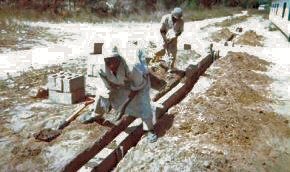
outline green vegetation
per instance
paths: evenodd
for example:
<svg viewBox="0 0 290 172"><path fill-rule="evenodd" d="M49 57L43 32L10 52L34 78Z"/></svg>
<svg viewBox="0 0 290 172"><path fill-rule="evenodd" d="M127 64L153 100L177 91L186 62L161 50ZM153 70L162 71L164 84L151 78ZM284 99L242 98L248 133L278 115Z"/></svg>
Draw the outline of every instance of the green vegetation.
<svg viewBox="0 0 290 172"><path fill-rule="evenodd" d="M5 8L0 10L0 21L7 20L14 20L16 19L22 21L42 21L57 22L55 23L62 22L68 22L66 21L75 22L83 22L96 23L100 22L121 21L130 21L145 22L152 21L159 22L162 16L167 13L170 13L170 10L160 12L153 12L149 14L145 12L141 12L137 14L133 13L134 14L122 14L119 16L101 17L97 15L93 14L87 9L82 9L76 12L72 13L67 12L60 15L54 15L47 11L45 12L40 12L35 10L29 9L24 9L20 10L12 8ZM193 21L206 19L211 18L229 16L241 12L242 8L236 7L232 7L216 6L211 9L203 8L195 8L197 9L185 8L184 11L184 19L188 21Z"/></svg>
<svg viewBox="0 0 290 172"><path fill-rule="evenodd" d="M42 1L42 2L34 0L23 0L19 1L15 1L5 2L8 3L0 6L0 18L11 18L21 20L37 21L62 22L70 21L71 22L87 22L94 23L119 20L124 21L137 21L141 22L152 21L159 21L162 15L171 11L176 6L181 6L185 11L185 20L200 20L208 18L227 16L240 12L242 8L257 8L261 4L269 4L270 0L245 0L241 1L233 0L171 0L143 1L125 0L127 1L117 0L114 2L104 0L98 1L82 0L82 2L65 0L63 1L58 0L54 1ZM73 1L74 5L70 5Z"/></svg>
<svg viewBox="0 0 290 172"><path fill-rule="evenodd" d="M213 25L220 27L227 27L243 22L247 20L249 16L247 15L243 16L235 17L233 17L225 20L221 22L216 23Z"/></svg>
<svg viewBox="0 0 290 172"><path fill-rule="evenodd" d="M146 1L140 1L136 2L132 0L127 0L128 4L117 6L116 3L114 8L108 10L106 5L104 6L100 5L98 0L93 2L84 0L82 5L77 5L72 8L65 7L62 1L57 2L57 4L46 5L42 2L31 0L24 4L17 1L5 2L8 4L1 5L0 10L0 53L6 48L13 50L29 49L36 44L41 44L40 40L50 42L57 42L59 37L49 33L47 29L42 27L33 27L20 22L23 21L34 21L63 22L83 22L94 23L119 21L154 22L160 22L162 16L167 13L170 13L173 7L180 6L184 9L184 17L185 21L193 21L219 17L230 16L241 12L243 8L251 8L260 3L266 3L255 0L247 0L235 4L236 1L226 0L179 0L175 1L171 0L158 0L150 3ZM237 23L245 21L247 17L231 18L220 23L215 24L216 26L227 27ZM248 9L250 15L261 15L266 19L268 16L268 11L261 11L250 9ZM121 5L124 1L117 0Z"/></svg>
<svg viewBox="0 0 290 172"><path fill-rule="evenodd" d="M39 45L42 43L39 41L55 42L53 43L57 42L59 37L48 32L47 28L39 27L33 27L11 19L6 19L0 18L0 52L2 52L3 48L7 48L11 50L14 50L29 49L33 46L37 44Z"/></svg>
<svg viewBox="0 0 290 172"><path fill-rule="evenodd" d="M259 15L263 17L265 19L269 19L269 11L268 10L260 11L256 9L250 9L249 8L248 13L250 16L257 15Z"/></svg>
<svg viewBox="0 0 290 172"><path fill-rule="evenodd" d="M238 7L233 8L233 7L216 6L211 9L202 8L198 8L195 10L191 10L187 9L185 10L184 19L188 21L193 21L206 19L220 17L230 16L241 12L242 9Z"/></svg>
<svg viewBox="0 0 290 172"><path fill-rule="evenodd" d="M6 81L2 80L0 80L0 91L5 91L3 90L7 89L7 85Z"/></svg>

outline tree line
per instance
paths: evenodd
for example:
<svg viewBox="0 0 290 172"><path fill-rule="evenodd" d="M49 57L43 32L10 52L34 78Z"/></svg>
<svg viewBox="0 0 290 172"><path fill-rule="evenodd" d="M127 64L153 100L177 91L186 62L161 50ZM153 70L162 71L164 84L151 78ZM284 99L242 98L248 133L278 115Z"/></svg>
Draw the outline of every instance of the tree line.
<svg viewBox="0 0 290 172"><path fill-rule="evenodd" d="M261 4L267 4L271 3L271 0L141 0L94 0L0 0L1 6L13 6L18 8L23 9L27 8L34 9L41 11L45 11L50 10L52 13L57 14L61 11L64 10L74 11L83 8L92 9L92 11L106 13L111 11L120 12L129 9L131 13L138 10L135 9L139 7L147 11L152 11L156 10L158 6L162 5L166 9L170 9L176 6L182 6L186 8L206 8L210 9L214 6L220 5L224 6L235 7L239 6L245 8L257 8ZM127 7L133 8L131 9Z"/></svg>

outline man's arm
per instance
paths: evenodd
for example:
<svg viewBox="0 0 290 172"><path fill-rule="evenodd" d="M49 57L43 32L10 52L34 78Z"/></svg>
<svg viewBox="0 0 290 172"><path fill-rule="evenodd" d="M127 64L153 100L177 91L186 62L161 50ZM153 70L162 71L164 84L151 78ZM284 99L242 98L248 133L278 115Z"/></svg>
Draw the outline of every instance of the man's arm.
<svg viewBox="0 0 290 172"><path fill-rule="evenodd" d="M179 28L176 32L176 37L180 36L182 33L184 29L184 21L181 19L179 23L178 22Z"/></svg>
<svg viewBox="0 0 290 172"><path fill-rule="evenodd" d="M160 32L164 42L166 42L166 33L167 33L164 29L160 29Z"/></svg>
<svg viewBox="0 0 290 172"><path fill-rule="evenodd" d="M107 88L111 90L111 89L115 89L120 86L108 80L108 78L104 75L100 74L100 76L105 84Z"/></svg>
<svg viewBox="0 0 290 172"><path fill-rule="evenodd" d="M166 33L167 35L166 21L166 19L167 21L166 16L163 16L161 20L161 23L160 32L163 39L164 43L166 43Z"/></svg>
<svg viewBox="0 0 290 172"><path fill-rule="evenodd" d="M98 90L98 94L104 98L109 98L109 95L111 91L112 87L105 74L102 69L98 72L100 78L103 79L101 80L103 81L98 83L98 88L100 88L100 90Z"/></svg>
<svg viewBox="0 0 290 172"><path fill-rule="evenodd" d="M146 86L148 82L142 71L139 69L138 69L137 65L135 65L130 73L129 79L130 81L130 87L131 91L129 95L127 96L130 98L134 97L136 94Z"/></svg>

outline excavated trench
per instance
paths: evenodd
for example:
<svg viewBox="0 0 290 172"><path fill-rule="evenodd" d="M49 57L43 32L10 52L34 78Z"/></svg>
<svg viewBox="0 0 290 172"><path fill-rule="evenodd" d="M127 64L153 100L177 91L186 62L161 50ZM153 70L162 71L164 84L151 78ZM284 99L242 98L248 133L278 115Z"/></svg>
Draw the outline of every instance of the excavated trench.
<svg viewBox="0 0 290 172"><path fill-rule="evenodd" d="M124 117L120 122L110 129L93 144L80 153L63 168L62 171L68 172L80 170L91 171L109 171L113 169L118 163L122 159L129 149L136 145L143 135L144 133L142 126L142 122L140 119L136 119L132 117ZM158 96L158 93L155 97L156 102L155 103L159 106L156 110L156 126L167 110L181 101L189 93L200 76L206 71L209 66L213 63L214 59L210 54L204 58L196 65L189 65L184 72L180 71L177 71L175 77L164 86L164 85L159 93L164 94ZM155 76L157 78L163 75L161 71L158 76L157 72Z"/></svg>
<svg viewBox="0 0 290 172"><path fill-rule="evenodd" d="M187 98L169 110L169 112L164 116L166 121L159 125L168 125L157 133L162 136L155 144L147 144L146 139L142 139L135 147L131 149L117 166L114 171L151 171L289 171L286 164L290 162L289 159L289 118L276 113L270 106L276 100L271 93L271 84L274 80L266 72L271 69L273 64L250 54L241 52L228 52L228 54L214 63L199 80L187 97ZM211 82L207 87L204 82Z"/></svg>

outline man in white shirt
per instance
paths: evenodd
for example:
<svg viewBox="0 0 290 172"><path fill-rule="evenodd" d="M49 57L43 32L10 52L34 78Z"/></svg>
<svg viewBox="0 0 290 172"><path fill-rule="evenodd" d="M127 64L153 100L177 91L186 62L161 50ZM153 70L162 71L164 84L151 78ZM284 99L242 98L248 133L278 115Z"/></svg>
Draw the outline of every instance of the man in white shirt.
<svg viewBox="0 0 290 172"><path fill-rule="evenodd" d="M171 12L171 14L164 15L161 20L161 26L160 31L163 41L163 48L162 50L158 52L156 56L164 56L165 54L171 58L170 68L174 68L175 66L176 57L177 53L177 40L178 36L180 36L183 31L184 27L184 22L182 18L183 13L181 8L177 7ZM157 58L159 57L154 57Z"/></svg>

